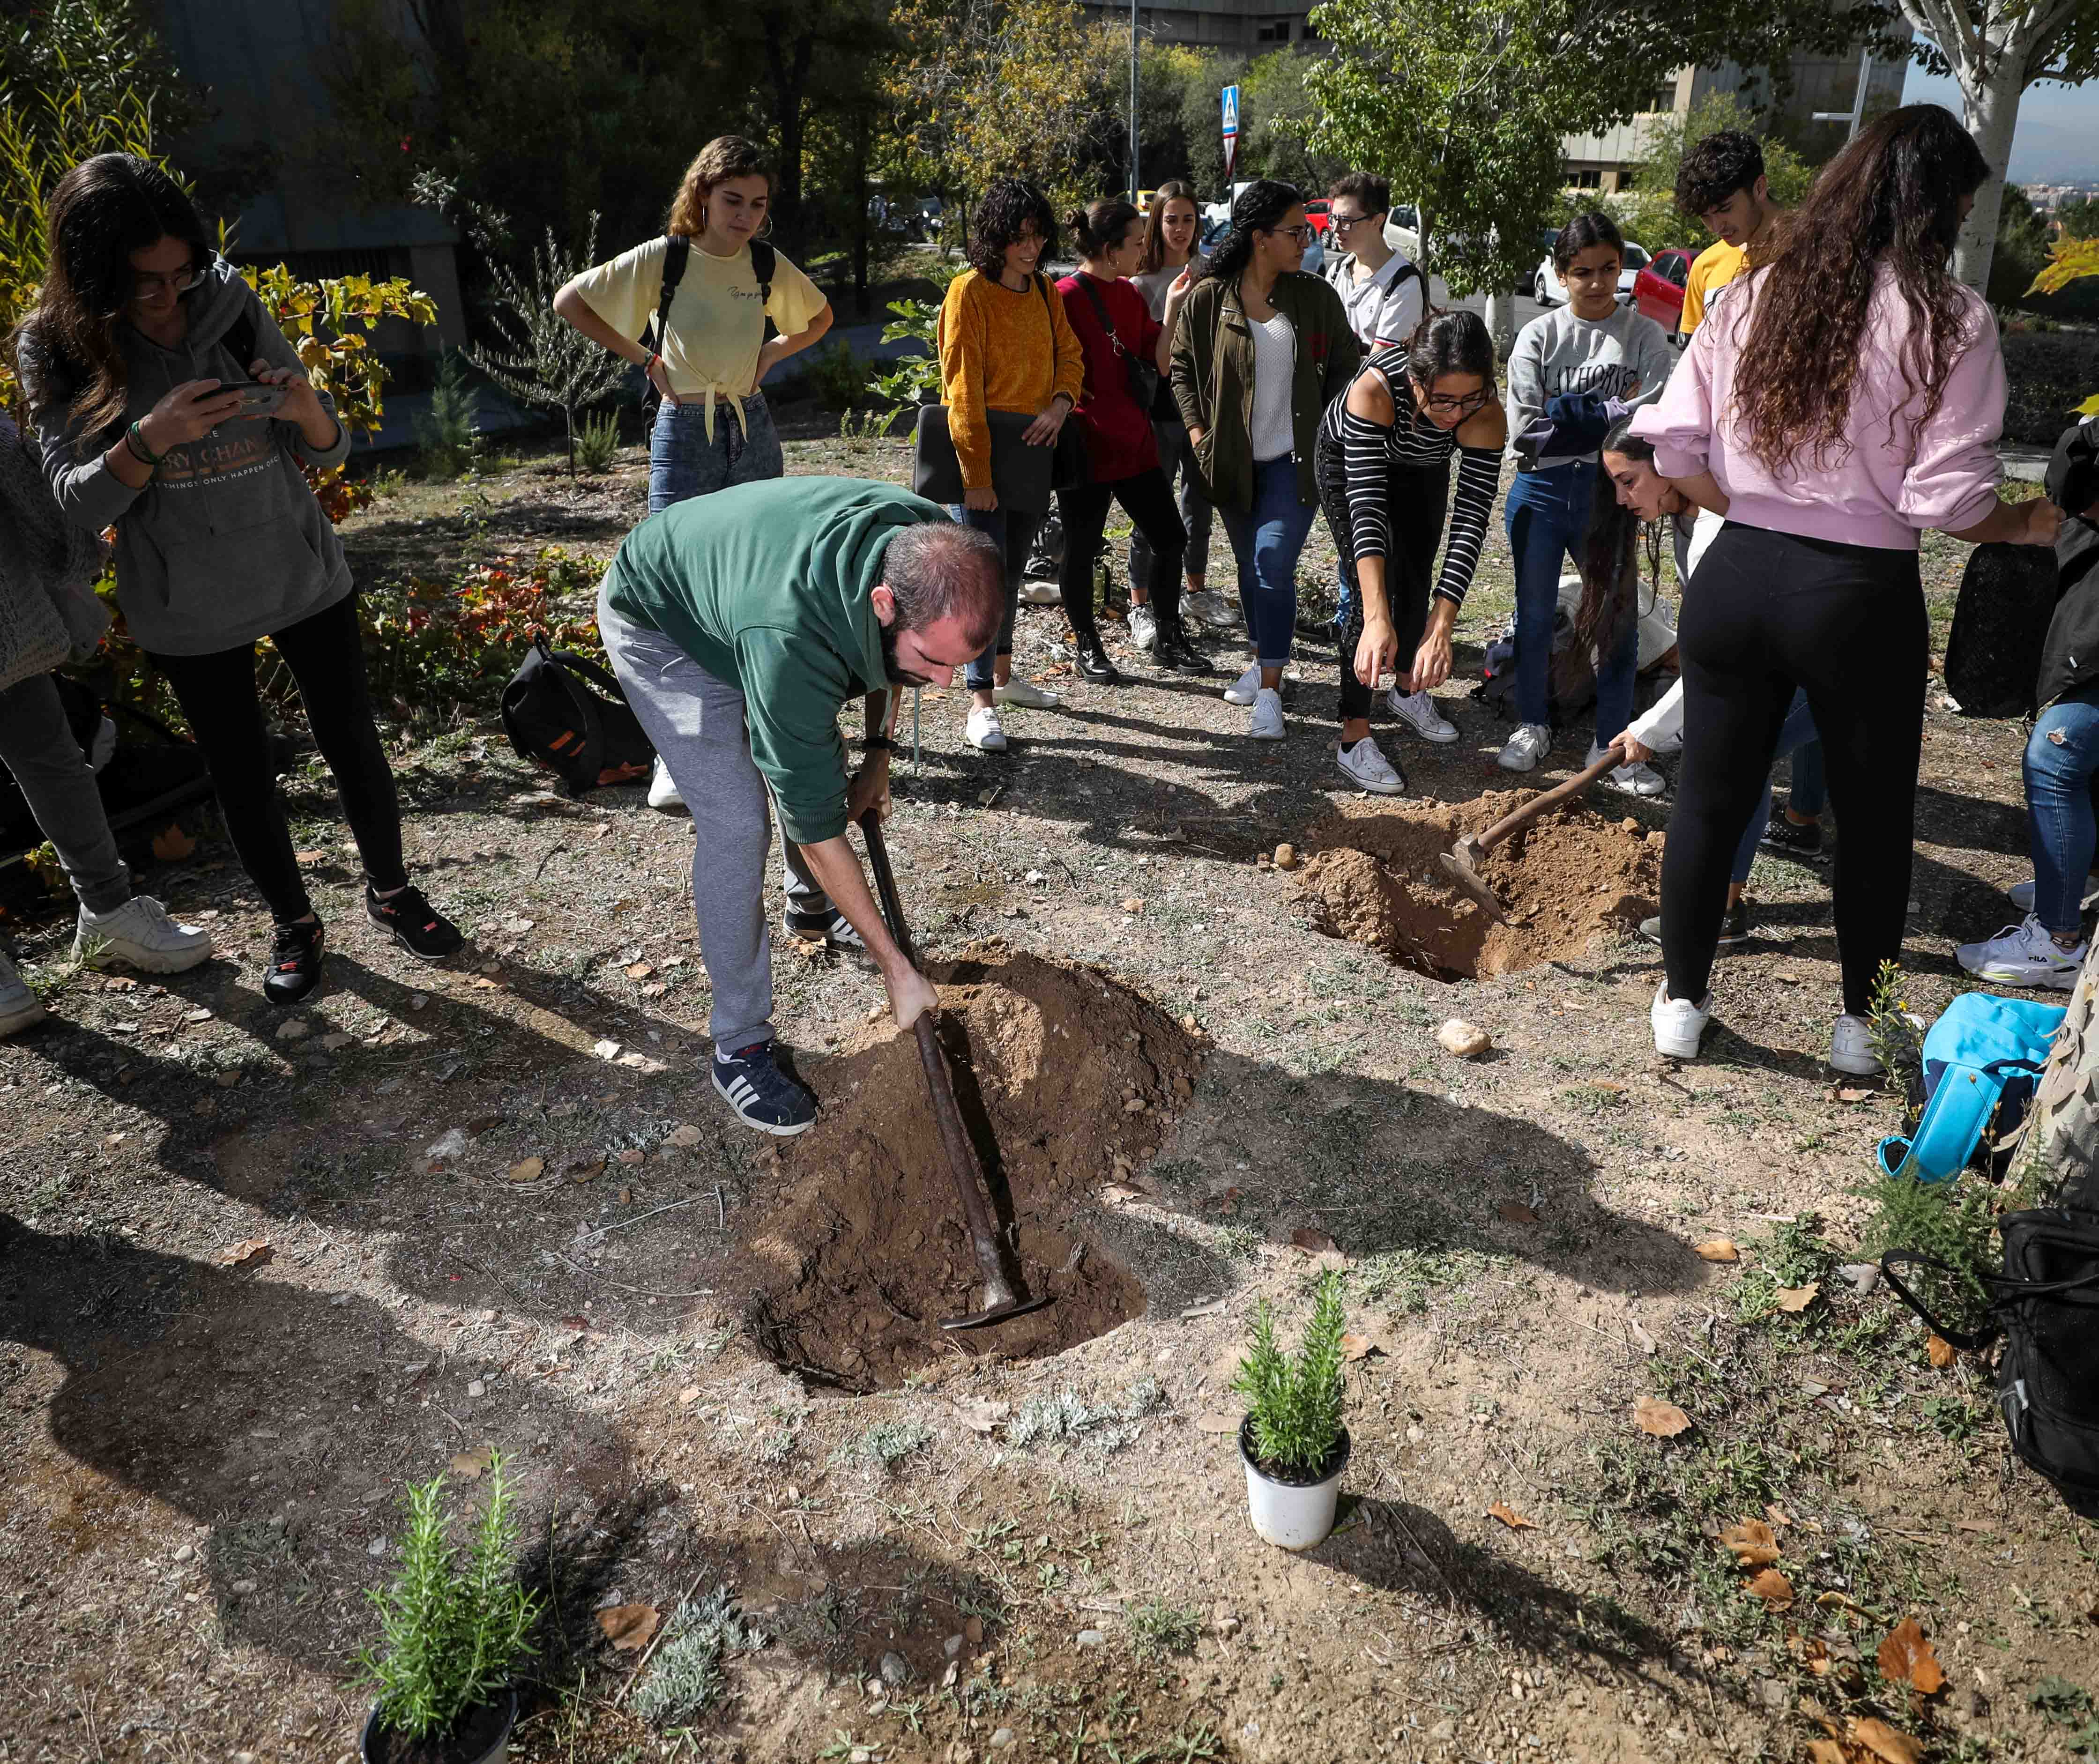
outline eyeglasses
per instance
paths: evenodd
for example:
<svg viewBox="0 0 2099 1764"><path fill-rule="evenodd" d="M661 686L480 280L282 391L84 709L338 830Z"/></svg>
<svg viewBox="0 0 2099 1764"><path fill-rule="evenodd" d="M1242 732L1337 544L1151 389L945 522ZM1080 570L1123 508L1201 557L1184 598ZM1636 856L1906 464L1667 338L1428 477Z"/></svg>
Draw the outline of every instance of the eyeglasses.
<svg viewBox="0 0 2099 1764"><path fill-rule="evenodd" d="M1289 236L1301 244L1309 244L1315 234L1315 229L1308 222L1294 227L1277 228L1270 230L1274 234Z"/></svg>
<svg viewBox="0 0 2099 1764"><path fill-rule="evenodd" d="M1357 215L1331 214L1330 219L1332 230L1337 233L1345 233L1354 227L1365 222L1380 218L1384 211Z"/></svg>
<svg viewBox="0 0 2099 1764"><path fill-rule="evenodd" d="M1492 400L1493 394L1490 389L1483 389L1477 392L1457 397L1436 394L1421 394L1417 389L1417 401L1422 407L1435 412L1468 415L1482 409Z"/></svg>
<svg viewBox="0 0 2099 1764"><path fill-rule="evenodd" d="M159 289L165 288L172 294L180 296L195 288L202 279L202 271L194 262L174 271L161 274L148 272L134 272L133 278L133 297L139 300L148 299Z"/></svg>

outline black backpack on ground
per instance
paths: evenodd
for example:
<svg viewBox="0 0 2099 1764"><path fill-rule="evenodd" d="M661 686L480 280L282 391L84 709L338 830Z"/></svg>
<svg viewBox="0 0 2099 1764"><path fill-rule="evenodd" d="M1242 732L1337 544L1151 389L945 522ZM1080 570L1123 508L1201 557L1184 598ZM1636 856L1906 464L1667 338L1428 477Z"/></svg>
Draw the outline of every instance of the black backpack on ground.
<svg viewBox="0 0 2099 1764"><path fill-rule="evenodd" d="M653 320L645 330L640 340L659 354L667 333L669 311L675 293L689 265L692 240L684 235L668 235L659 301ZM776 251L769 241L753 240L750 245L754 275L759 288L761 306L768 301L777 262ZM645 425L652 428L662 396L645 375L642 407Z"/></svg>
<svg viewBox="0 0 2099 1764"><path fill-rule="evenodd" d="M1993 543L1975 547L1965 565L1947 640L1943 670L1947 688L1964 715L1986 718L2022 717L2031 714L2046 638L2055 613L2060 590L2057 558L2051 548Z"/></svg>
<svg viewBox="0 0 2099 1764"><path fill-rule="evenodd" d="M577 798L599 786L622 783L648 774L655 753L615 678L607 671L574 653L551 651L543 636L535 635L532 649L505 688L501 700L501 721L513 749L521 758L548 767L558 774L565 793Z"/></svg>

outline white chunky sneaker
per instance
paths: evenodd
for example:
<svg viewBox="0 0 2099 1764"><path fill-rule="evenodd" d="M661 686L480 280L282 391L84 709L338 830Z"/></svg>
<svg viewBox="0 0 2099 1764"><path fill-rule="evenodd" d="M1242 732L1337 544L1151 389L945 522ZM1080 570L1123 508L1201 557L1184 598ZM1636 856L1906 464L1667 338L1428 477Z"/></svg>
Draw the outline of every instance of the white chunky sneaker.
<svg viewBox="0 0 2099 1764"><path fill-rule="evenodd" d="M1226 702L1240 706L1252 706L1261 688L1261 667L1256 662L1250 666L1229 686L1225 688L1222 696Z"/></svg>
<svg viewBox="0 0 2099 1764"><path fill-rule="evenodd" d="M1007 742L996 707L974 707L969 712L966 724L966 738L971 746L987 751L999 751L1005 749Z"/></svg>
<svg viewBox="0 0 2099 1764"><path fill-rule="evenodd" d="M1215 628L1226 628L1239 622L1239 615L1219 592L1206 590L1184 595L1182 609L1185 617Z"/></svg>
<svg viewBox="0 0 2099 1764"><path fill-rule="evenodd" d="M1019 599L1023 604L1047 606L1062 605L1061 592L1056 579L1031 577L1023 580L1019 592Z"/></svg>
<svg viewBox="0 0 2099 1764"><path fill-rule="evenodd" d="M1962 968L1978 979L1995 984L2068 990L2075 988L2087 954L2088 944L2081 940L2073 951L2064 952L2035 916L2030 912L2019 926L2007 927L1993 938L1980 943L1960 946L1955 953Z"/></svg>
<svg viewBox="0 0 2099 1764"><path fill-rule="evenodd" d="M1060 706L1063 702L1059 694L1016 679L994 688L993 695L996 703L1016 705L1025 708L1052 708Z"/></svg>
<svg viewBox="0 0 2099 1764"><path fill-rule="evenodd" d="M684 814L689 812L675 783L659 754L654 760L646 798L648 807L667 814Z"/></svg>
<svg viewBox="0 0 2099 1764"><path fill-rule="evenodd" d="M1441 745L1456 741L1459 732L1454 725L1440 715L1432 694L1426 689L1403 695L1395 684L1386 693L1386 706L1393 715L1425 740Z"/></svg>
<svg viewBox="0 0 2099 1764"><path fill-rule="evenodd" d="M1337 763L1341 772L1359 787L1375 794L1394 795L1405 794L1406 785L1402 775L1390 764L1372 737L1366 736L1352 746L1340 746L1337 751Z"/></svg>
<svg viewBox="0 0 2099 1764"><path fill-rule="evenodd" d="M1613 768L1604 781L1612 788L1626 794L1644 798L1658 797L1665 793L1666 785L1661 775L1646 763L1636 763ZM1592 766L1604 757L1605 749L1592 743L1584 766Z"/></svg>
<svg viewBox="0 0 2099 1764"><path fill-rule="evenodd" d="M1257 740L1281 741L1285 736L1285 721L1279 690L1261 687L1257 692L1253 702L1249 732L1252 737Z"/></svg>
<svg viewBox="0 0 2099 1764"><path fill-rule="evenodd" d="M1551 746L1551 732L1546 725L1526 724L1520 724L1498 754L1498 763L1502 768L1521 773L1533 770L1549 755Z"/></svg>
<svg viewBox="0 0 2099 1764"><path fill-rule="evenodd" d="M1666 980L1658 988L1649 1014L1657 1054L1675 1058L1696 1058L1701 1036L1710 1021L1710 993L1696 1003L1668 997Z"/></svg>
<svg viewBox="0 0 2099 1764"><path fill-rule="evenodd" d="M23 982L11 961L4 952L0 952L0 1037L10 1035L46 1019L46 1012L33 992Z"/></svg>
<svg viewBox="0 0 2099 1764"><path fill-rule="evenodd" d="M1129 610L1128 627L1132 642L1139 651L1149 652L1153 649L1157 639L1157 627L1155 616L1149 604L1133 605Z"/></svg>
<svg viewBox="0 0 2099 1764"><path fill-rule="evenodd" d="M1837 1017L1833 1029L1829 1064L1837 1071L1853 1076L1868 1076L1881 1073L1886 1068L1872 1050L1869 1025L1865 1018L1848 1014Z"/></svg>
<svg viewBox="0 0 2099 1764"><path fill-rule="evenodd" d="M98 966L116 962L145 971L170 974L183 971L209 959L213 945L209 931L172 922L161 902L151 896L138 895L107 913L95 914L81 908L73 952L76 962Z"/></svg>
<svg viewBox="0 0 2099 1764"><path fill-rule="evenodd" d="M2032 878L2010 886L2007 892L2011 903L2023 913L2031 914L2034 908L2035 896L2035 882ZM2099 887L2093 887L2084 892L2080 900L2080 909L2088 911L2099 903Z"/></svg>

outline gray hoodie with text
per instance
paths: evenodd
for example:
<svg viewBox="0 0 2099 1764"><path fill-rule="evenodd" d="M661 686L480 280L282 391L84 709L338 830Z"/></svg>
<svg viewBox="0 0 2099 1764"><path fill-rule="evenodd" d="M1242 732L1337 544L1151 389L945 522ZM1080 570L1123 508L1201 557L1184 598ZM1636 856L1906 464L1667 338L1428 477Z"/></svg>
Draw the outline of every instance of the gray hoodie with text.
<svg viewBox="0 0 2099 1764"><path fill-rule="evenodd" d="M93 433L83 433L68 409L83 377L30 337L22 351L24 374L48 481L68 520L93 532L115 526L117 600L132 638L147 653L196 656L233 649L294 624L337 602L350 591L351 579L339 539L303 477L300 461L325 468L347 456L350 438L339 424L336 443L322 453L306 448L296 424L273 417L233 418L198 440L171 447L144 488L134 490L108 469L102 455L176 385L200 377L245 383L253 376L226 341L244 313L253 329L256 354L274 367L301 365L292 345L236 269L218 259L184 300L190 319L184 342L171 350L151 341L125 321L115 328L125 366L127 398L122 416Z"/></svg>

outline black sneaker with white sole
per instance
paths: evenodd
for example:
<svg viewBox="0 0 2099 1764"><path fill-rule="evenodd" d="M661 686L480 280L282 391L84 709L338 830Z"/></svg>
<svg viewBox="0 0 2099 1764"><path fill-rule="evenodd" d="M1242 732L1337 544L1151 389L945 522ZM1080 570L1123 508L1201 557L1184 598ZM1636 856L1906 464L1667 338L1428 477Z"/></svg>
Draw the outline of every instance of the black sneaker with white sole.
<svg viewBox="0 0 2099 1764"><path fill-rule="evenodd" d="M420 891L411 885L382 898L367 883L366 896L367 915L373 925L387 932L420 959L434 963L458 952L465 940L458 928L436 910Z"/></svg>
<svg viewBox="0 0 2099 1764"><path fill-rule="evenodd" d="M841 911L829 905L816 911L799 910L790 906L785 913L785 928L788 935L807 944L821 944L829 952L872 966L863 939Z"/></svg>
<svg viewBox="0 0 2099 1764"><path fill-rule="evenodd" d="M1823 831L1819 821L1802 825L1793 822L1783 810L1774 810L1758 842L1759 848L1783 855L1804 858L1819 857L1823 851Z"/></svg>
<svg viewBox="0 0 2099 1764"><path fill-rule="evenodd" d="M1750 940L1751 929L1746 897L1728 908L1718 941L1718 948L1724 952L1738 949ZM1642 920L1636 929L1639 938L1658 945L1661 941L1661 922L1659 916Z"/></svg>
<svg viewBox="0 0 2099 1764"><path fill-rule="evenodd" d="M744 1124L776 1137L793 1137L809 1128L817 1116L816 1096L782 1070L774 1054L775 1043L769 1040L752 1044L728 1055L716 1052L711 1062L712 1084Z"/></svg>

